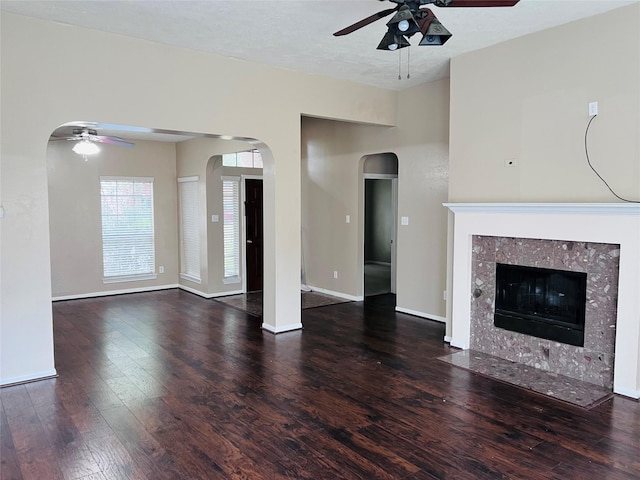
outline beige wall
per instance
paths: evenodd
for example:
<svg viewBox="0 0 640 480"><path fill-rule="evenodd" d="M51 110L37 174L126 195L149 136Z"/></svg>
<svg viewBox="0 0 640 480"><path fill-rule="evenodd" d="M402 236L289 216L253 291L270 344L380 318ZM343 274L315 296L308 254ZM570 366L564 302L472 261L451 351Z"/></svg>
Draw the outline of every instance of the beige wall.
<svg viewBox="0 0 640 480"><path fill-rule="evenodd" d="M225 140L203 137L177 143L177 169L179 177L199 176L201 199L200 204L201 220L201 285L180 277L179 283L201 295L211 297L223 295L243 290L243 282L224 284L223 216L222 205L222 176L240 177L249 175L262 176L262 169L222 167L222 154L251 150L254 146L246 142ZM241 273L244 268L244 255L241 247ZM220 220L217 224L211 221L212 215L218 215Z"/></svg>
<svg viewBox="0 0 640 480"><path fill-rule="evenodd" d="M262 177L262 169L231 167L222 167L222 156L216 155L209 160L207 171L207 204L208 220L214 214L219 215L220 223L209 223L208 245L209 259L208 269L209 283L208 293L217 296L239 291L244 291L246 286L245 269L245 249L242 240L244 226L244 205L240 205L241 221L240 226L241 230L240 257L240 282L225 284L224 280L223 217L222 177L240 177L241 200L243 198L244 186L243 178L248 176L257 177ZM237 151L252 149L251 145L245 144L244 147L238 148Z"/></svg>
<svg viewBox="0 0 640 480"><path fill-rule="evenodd" d="M454 58L451 64L451 173L449 200L456 202L544 201L557 202L618 202L586 164L584 146L584 134L588 119L588 102L599 101L599 114L590 128L589 145L591 161L619 195L638 200L640 195L640 6L637 4ZM506 169L503 162L515 158L518 166Z"/></svg>
<svg viewBox="0 0 640 480"><path fill-rule="evenodd" d="M242 290L242 284L224 284L223 279L223 239L221 175L238 176L251 174L256 175L262 175L262 169L224 168L221 164L221 154L250 150L255 147L247 142L224 140L206 137L197 137L177 144L177 167L178 177L199 176L201 226L200 230L201 258L201 284L179 277L179 284L192 290L196 293L204 296L211 297L235 291ZM220 215L220 222L212 224L211 219L212 214Z"/></svg>
<svg viewBox="0 0 640 480"><path fill-rule="evenodd" d="M262 169L222 167L221 154L253 149L250 143L202 137L190 140L174 143L136 141L133 149L101 144L101 152L86 162L71 150L73 142L50 142L47 150L49 197L49 214L51 245L52 297L57 298L79 297L120 291L181 285L203 296L212 297L243 289L242 283L228 284L223 283L223 222L211 223L211 215L216 214L222 219L222 176L262 176ZM139 176L154 177L154 206L156 253L156 266L164 266L165 271L155 280L102 284L102 264L99 177L104 176ZM199 176L201 231L201 284L179 277L178 214L176 178Z"/></svg>
<svg viewBox="0 0 640 480"><path fill-rule="evenodd" d="M265 229L265 268L264 321L267 328L278 331L300 326L300 113L390 126L396 122L397 96L395 92L293 72L100 32L3 13L1 18L0 43L2 61L0 162L2 202L6 213L0 224L0 267L2 282L0 289L0 383L19 381L55 373L52 336L49 219L46 149L49 136L58 125L72 121L92 121L190 132L240 136L256 139L266 164L264 171ZM250 99L251 115L240 108Z"/></svg>
<svg viewBox="0 0 640 480"><path fill-rule="evenodd" d="M182 141L176 144L176 170L178 178L197 176L198 181L200 228L200 284L178 276L177 283L196 292L205 293L208 289L208 263L206 201L207 194L206 181L206 166L210 155L208 146L208 142L218 142L218 140L201 137L190 140ZM178 212L180 212L180 208L178 204Z"/></svg>
<svg viewBox="0 0 640 480"><path fill-rule="evenodd" d="M384 128L311 118L302 118L302 125L302 251L305 273L305 283L310 286L353 297L361 297L363 293L359 274L363 260L360 229L363 221L359 206L361 202L362 190L359 168L360 159L366 154L376 153L378 146L377 137L389 135L388 129ZM338 271L338 279L333 278L333 271ZM346 215L350 215L351 222L346 224Z"/></svg>
<svg viewBox="0 0 640 480"><path fill-rule="evenodd" d="M398 226L398 251L397 306L409 312L422 312L444 321L445 305L443 294L446 282L447 228L447 211L441 204L447 200L449 175L449 78L440 81L400 92L399 101L398 125L396 129L395 150L399 160L398 217L409 216L409 226Z"/></svg>
<svg viewBox="0 0 640 480"><path fill-rule="evenodd" d="M449 100L448 79L413 88L399 93L399 128L386 128L309 118L302 118L302 239L306 284L360 299L363 294L363 173L365 156L385 152L392 152L398 156L398 217L409 216L409 226L398 226L397 281L397 305L399 309L443 320L445 313L445 303L442 296L446 275L446 236L447 214L442 204L447 198L448 160L448 110ZM345 215L351 215L351 223L345 223ZM333 270L338 270L338 279L333 278Z"/></svg>
<svg viewBox="0 0 640 480"><path fill-rule="evenodd" d="M619 202L589 168L585 159L584 136L588 120L588 102L599 101L599 114L592 124L588 140L591 161L615 191L624 197L640 201L640 3L626 7L454 58L451 64L451 112L449 201L458 202ZM619 360L637 370L635 392L640 387L640 356L636 352ZM506 159L516 159L517 167L503 167Z"/></svg>
<svg viewBox="0 0 640 480"><path fill-rule="evenodd" d="M363 167L363 172L366 173L378 174L397 175L398 171L398 164L396 155L392 153L379 153L379 154L366 155Z"/></svg>
<svg viewBox="0 0 640 480"><path fill-rule="evenodd" d="M177 284L178 260L178 236L177 232L175 143L136 141L134 147L128 148L105 144L100 145L100 152L84 161L82 157L72 152L73 142L56 141L49 143L47 151L47 163L49 194L49 221L51 256L51 296L56 297L78 296L130 289L147 288ZM158 266L164 266L164 272L154 280L103 284L101 208L100 197L100 176L133 176L154 178L154 224L156 273Z"/></svg>
<svg viewBox="0 0 640 480"><path fill-rule="evenodd" d="M47 151L47 160L49 195L49 216L51 243L52 297L57 298L69 298L108 293L180 285L206 297L222 295L232 291L242 290L242 283L223 284L223 244L222 221L215 223L210 222L212 213L222 217L221 176L262 175L262 169L254 169L222 167L220 154L253 149L250 143L203 137L174 143L136 141L132 149L103 144L100 153L86 162L71 150L73 142L50 142ZM112 176L139 176L154 177L154 208L156 251L156 266L164 266L164 272L154 280L102 284L102 263L99 179L101 175ZM179 277L178 211L176 178L199 176L201 231L201 284Z"/></svg>

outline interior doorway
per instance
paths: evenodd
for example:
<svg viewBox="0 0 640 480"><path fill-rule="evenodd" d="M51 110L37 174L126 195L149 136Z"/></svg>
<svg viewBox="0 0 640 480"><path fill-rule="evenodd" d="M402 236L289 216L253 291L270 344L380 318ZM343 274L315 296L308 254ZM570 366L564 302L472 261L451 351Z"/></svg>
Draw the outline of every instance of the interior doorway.
<svg viewBox="0 0 640 480"><path fill-rule="evenodd" d="M244 202L245 222L245 264L246 292L262 291L263 287L263 183L261 178L244 178L244 188L245 198Z"/></svg>
<svg viewBox="0 0 640 480"><path fill-rule="evenodd" d="M398 166L397 156L392 153L365 156L363 170L364 191L363 234L363 256L364 260L363 271L363 291L365 297L396 293L397 198L398 182L397 176Z"/></svg>
<svg viewBox="0 0 640 480"><path fill-rule="evenodd" d="M365 296L370 296L391 293L395 293L395 277L394 273L396 236L395 229L395 194L397 178L365 178L364 252L364 288Z"/></svg>

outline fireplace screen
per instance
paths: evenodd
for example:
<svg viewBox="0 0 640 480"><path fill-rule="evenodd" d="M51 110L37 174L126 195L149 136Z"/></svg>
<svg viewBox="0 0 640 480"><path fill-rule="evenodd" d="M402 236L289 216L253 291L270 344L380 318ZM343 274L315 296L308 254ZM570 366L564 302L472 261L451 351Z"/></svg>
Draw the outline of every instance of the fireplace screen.
<svg viewBox="0 0 640 480"><path fill-rule="evenodd" d="M563 343L579 346L584 346L584 333L587 273L564 271L497 263L496 268L496 291L494 325L501 328Z"/></svg>

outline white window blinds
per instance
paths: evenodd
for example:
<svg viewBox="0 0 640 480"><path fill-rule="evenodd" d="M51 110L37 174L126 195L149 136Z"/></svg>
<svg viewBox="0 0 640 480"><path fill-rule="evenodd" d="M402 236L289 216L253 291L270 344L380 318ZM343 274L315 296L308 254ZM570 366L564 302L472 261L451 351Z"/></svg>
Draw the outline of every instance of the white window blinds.
<svg viewBox="0 0 640 480"><path fill-rule="evenodd" d="M240 188L239 190L240 181L239 177L223 177L223 213L224 219L223 223L224 247L224 278L226 282L235 281L239 281L240 271Z"/></svg>
<svg viewBox="0 0 640 480"><path fill-rule="evenodd" d="M139 177L100 177L102 217L103 273L105 282L129 281L155 278L154 224L153 207L153 178Z"/></svg>
<svg viewBox="0 0 640 480"><path fill-rule="evenodd" d="M180 274L182 278L199 283L201 282L201 272L199 218L198 197L199 185L198 181L199 177L186 177L178 179L178 184L180 208Z"/></svg>

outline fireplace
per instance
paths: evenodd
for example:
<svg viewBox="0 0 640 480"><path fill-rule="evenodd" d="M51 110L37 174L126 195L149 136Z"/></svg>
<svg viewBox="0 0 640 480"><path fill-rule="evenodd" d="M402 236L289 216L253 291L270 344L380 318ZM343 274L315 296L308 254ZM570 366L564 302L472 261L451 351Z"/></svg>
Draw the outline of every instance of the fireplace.
<svg viewBox="0 0 640 480"><path fill-rule="evenodd" d="M496 263L496 284L494 325L500 328L580 347L584 346L585 310L587 277L587 273Z"/></svg>
<svg viewBox="0 0 640 480"><path fill-rule="evenodd" d="M613 386L613 392L640 399L640 223L640 205L619 203L454 203L444 205L450 209L451 244L447 312L447 330L445 338L454 347L482 351L498 357L607 387ZM587 284L584 347L575 346L497 328L494 324L496 263L587 272ZM483 292L476 298L478 289Z"/></svg>
<svg viewBox="0 0 640 480"><path fill-rule="evenodd" d="M470 349L607 388L613 386L617 302L619 245L612 244L529 238L474 235L472 239L471 274ZM503 288L513 291L515 297L502 304L499 313L497 300L507 296L499 292L499 283L508 283ZM551 338L537 333L562 334L564 338ZM583 298L560 303L574 294ZM586 276L585 295L580 291ZM584 313L584 325L575 325L582 322L582 309ZM514 328L504 329L504 324Z"/></svg>

